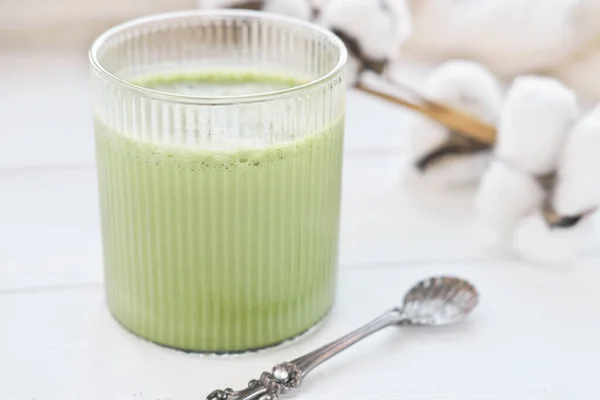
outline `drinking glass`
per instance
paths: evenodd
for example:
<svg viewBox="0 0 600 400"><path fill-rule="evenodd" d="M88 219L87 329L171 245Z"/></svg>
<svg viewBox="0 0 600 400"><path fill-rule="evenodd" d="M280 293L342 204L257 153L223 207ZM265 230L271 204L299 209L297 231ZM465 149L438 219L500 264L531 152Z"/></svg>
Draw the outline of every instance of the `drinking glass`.
<svg viewBox="0 0 600 400"><path fill-rule="evenodd" d="M120 324L133 333L164 346L191 351L214 352L239 352L272 346L307 331L326 315L335 297L338 246L345 95L344 73L347 54L343 43L330 32L303 21L258 12L217 10L213 11L187 11L141 18L110 29L96 40L91 49L92 85L106 293L109 309Z"/></svg>

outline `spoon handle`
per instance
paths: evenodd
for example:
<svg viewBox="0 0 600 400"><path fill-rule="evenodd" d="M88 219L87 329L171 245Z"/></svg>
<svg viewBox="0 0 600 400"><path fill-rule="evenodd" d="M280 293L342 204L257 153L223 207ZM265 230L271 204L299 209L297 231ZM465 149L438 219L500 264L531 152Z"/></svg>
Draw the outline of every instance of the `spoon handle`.
<svg viewBox="0 0 600 400"><path fill-rule="evenodd" d="M276 400L279 396L287 393L292 389L298 388L307 374L327 360L347 349L356 343L389 326L401 323L403 319L403 313L401 309L396 308L387 312L360 328L336 340L294 360L276 365L271 372L263 372L259 380L252 380L244 390L236 391L230 389L213 391L206 400Z"/></svg>
<svg viewBox="0 0 600 400"><path fill-rule="evenodd" d="M399 323L402 318L401 310L397 309L392 309L363 326L352 332L307 354L291 361L301 372L303 378L310 372L324 362L355 344L356 343L389 326Z"/></svg>

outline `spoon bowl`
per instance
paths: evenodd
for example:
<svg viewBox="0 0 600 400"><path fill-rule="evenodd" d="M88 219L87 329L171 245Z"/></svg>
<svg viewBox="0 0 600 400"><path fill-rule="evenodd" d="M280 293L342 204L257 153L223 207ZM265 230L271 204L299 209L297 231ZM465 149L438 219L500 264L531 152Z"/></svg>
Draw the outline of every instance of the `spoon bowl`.
<svg viewBox="0 0 600 400"><path fill-rule="evenodd" d="M401 323L411 325L424 325L437 326L455 323L467 316L477 305L479 301L479 295L475 287L468 282L454 277L434 277L419 282L409 290L404 299L404 304L401 309L402 317Z"/></svg>

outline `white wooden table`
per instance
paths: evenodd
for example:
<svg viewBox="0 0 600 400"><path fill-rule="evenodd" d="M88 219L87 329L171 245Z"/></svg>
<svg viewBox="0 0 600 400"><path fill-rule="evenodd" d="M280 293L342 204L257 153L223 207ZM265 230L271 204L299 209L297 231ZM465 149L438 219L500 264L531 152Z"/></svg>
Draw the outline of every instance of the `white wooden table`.
<svg viewBox="0 0 600 400"><path fill-rule="evenodd" d="M418 198L397 184L403 146L402 129L409 115L357 93L349 94L342 220L339 294L336 306L324 325L312 335L290 345L255 354L221 358L192 355L162 349L131 336L115 324L104 306L91 121L88 97L86 58L81 54L0 53L0 327L0 400L199 400L216 387L241 386L275 363L295 357L359 325L401 300L404 291L416 280L437 273L457 274L472 280L483 294L481 306L466 324L435 330L388 330L326 364L306 381L298 399L477 400L574 400L599 399L597 358L600 354L600 234L581 260L568 267L531 266L509 259L495 259L478 250L471 190L465 190Z"/></svg>

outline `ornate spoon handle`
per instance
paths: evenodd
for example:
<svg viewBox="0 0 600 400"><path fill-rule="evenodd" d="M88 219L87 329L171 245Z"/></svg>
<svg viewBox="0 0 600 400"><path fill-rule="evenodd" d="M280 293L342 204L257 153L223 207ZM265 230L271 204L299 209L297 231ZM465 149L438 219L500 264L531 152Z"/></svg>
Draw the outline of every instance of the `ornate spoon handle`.
<svg viewBox="0 0 600 400"><path fill-rule="evenodd" d="M394 308L360 328L330 343L294 360L276 365L271 372L263 372L259 380L250 381L247 388L237 391L230 389L213 391L206 400L276 400L281 395L285 394L291 390L300 387L302 381L311 371L324 362L358 342L375 333L387 327L401 323L404 319L402 309Z"/></svg>

